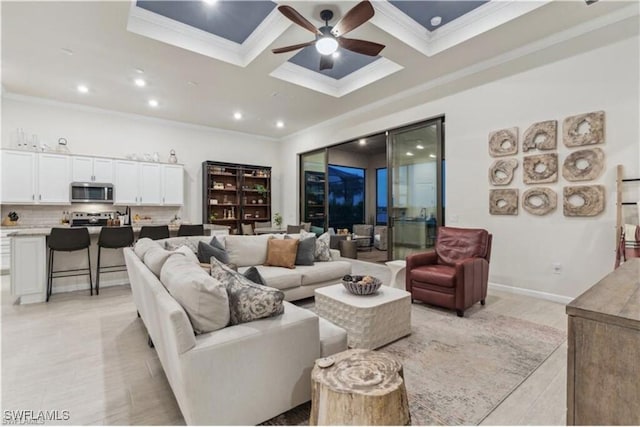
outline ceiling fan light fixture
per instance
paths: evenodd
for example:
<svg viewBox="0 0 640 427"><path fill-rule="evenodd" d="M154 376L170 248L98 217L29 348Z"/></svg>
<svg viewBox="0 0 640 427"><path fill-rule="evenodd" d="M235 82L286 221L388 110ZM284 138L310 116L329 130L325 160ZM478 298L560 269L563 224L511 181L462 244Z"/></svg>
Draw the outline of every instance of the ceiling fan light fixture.
<svg viewBox="0 0 640 427"><path fill-rule="evenodd" d="M315 45L317 51L322 55L328 55L332 54L337 51L338 47L338 43L334 37L329 36L325 36L318 39Z"/></svg>

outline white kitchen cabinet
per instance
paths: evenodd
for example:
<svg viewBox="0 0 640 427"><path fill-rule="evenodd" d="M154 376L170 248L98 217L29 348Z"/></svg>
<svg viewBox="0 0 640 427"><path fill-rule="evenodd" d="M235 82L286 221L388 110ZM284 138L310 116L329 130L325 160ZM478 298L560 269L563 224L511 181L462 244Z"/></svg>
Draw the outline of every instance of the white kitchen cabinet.
<svg viewBox="0 0 640 427"><path fill-rule="evenodd" d="M70 173L71 169L69 156L65 155L46 153L40 153L38 156L38 196L36 200L37 203L57 204L70 204Z"/></svg>
<svg viewBox="0 0 640 427"><path fill-rule="evenodd" d="M162 202L162 190L161 165L152 163L140 163L139 168L139 203L142 205L160 205Z"/></svg>
<svg viewBox="0 0 640 427"><path fill-rule="evenodd" d="M23 236L11 238L11 292L13 296L19 297L21 303L26 303L43 302L46 298L46 269L47 265L46 256L46 247L45 236Z"/></svg>
<svg viewBox="0 0 640 427"><path fill-rule="evenodd" d="M162 177L163 181L162 192L163 192L162 201L162 205L170 205L181 206L184 204L183 193L183 165L162 165Z"/></svg>
<svg viewBox="0 0 640 427"><path fill-rule="evenodd" d="M139 203L139 163L134 161L114 160L114 205L135 205Z"/></svg>
<svg viewBox="0 0 640 427"><path fill-rule="evenodd" d="M2 181L1 185L2 191L2 203L23 204L30 204L34 203L36 196L36 164L37 154L33 152L2 150L2 168L1 175Z"/></svg>
<svg viewBox="0 0 640 427"><path fill-rule="evenodd" d="M113 183L113 160L105 158L99 158L80 156L72 156L73 182L85 182L108 183Z"/></svg>

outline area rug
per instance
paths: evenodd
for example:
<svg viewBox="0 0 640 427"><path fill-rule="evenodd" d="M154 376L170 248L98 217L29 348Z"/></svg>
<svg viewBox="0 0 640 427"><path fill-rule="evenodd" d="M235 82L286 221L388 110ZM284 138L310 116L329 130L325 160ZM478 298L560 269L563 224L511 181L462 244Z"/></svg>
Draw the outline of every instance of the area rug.
<svg viewBox="0 0 640 427"><path fill-rule="evenodd" d="M435 309L415 303L412 307L412 334L380 349L395 356L403 365L413 425L477 425L517 387L543 363L566 338L566 333L556 329L511 317L497 314L485 309L480 309L463 318L459 318L452 312ZM297 425L308 424L310 404L306 403L266 422L265 425Z"/></svg>

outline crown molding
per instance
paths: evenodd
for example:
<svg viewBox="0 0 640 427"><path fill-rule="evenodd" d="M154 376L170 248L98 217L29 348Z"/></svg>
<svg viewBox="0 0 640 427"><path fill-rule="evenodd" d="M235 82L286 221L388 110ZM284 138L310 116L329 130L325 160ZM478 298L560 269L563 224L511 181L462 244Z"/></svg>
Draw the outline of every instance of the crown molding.
<svg viewBox="0 0 640 427"><path fill-rule="evenodd" d="M270 142L275 142L282 139L263 135L237 131L203 125L196 124L161 118L147 116L141 114L124 112L96 107L44 98L9 92L2 93L2 100L12 100L37 105L49 106L59 108L65 108L77 111L102 114L133 120L142 121L163 125L169 125L185 129L203 131L212 131L225 134L254 138Z"/></svg>
<svg viewBox="0 0 640 427"><path fill-rule="evenodd" d="M291 22L284 18L275 7L242 44L237 43L147 10L137 6L135 0L131 4L127 26L128 31L188 50L241 67L246 67L290 26Z"/></svg>
<svg viewBox="0 0 640 427"><path fill-rule="evenodd" d="M379 59L340 79L335 79L292 63L288 61L282 64L271 73L270 76L328 95L339 98L403 69L400 65L381 56Z"/></svg>

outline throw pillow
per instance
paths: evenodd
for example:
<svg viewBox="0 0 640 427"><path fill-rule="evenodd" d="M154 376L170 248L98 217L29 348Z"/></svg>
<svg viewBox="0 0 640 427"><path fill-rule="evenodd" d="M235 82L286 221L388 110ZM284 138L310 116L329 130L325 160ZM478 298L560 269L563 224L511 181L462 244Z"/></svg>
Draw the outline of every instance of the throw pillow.
<svg viewBox="0 0 640 427"><path fill-rule="evenodd" d="M316 239L314 256L316 261L331 261L330 242L330 236L328 232L325 232ZM301 239L304 239L308 236L315 236L315 233L307 233L301 230Z"/></svg>
<svg viewBox="0 0 640 427"><path fill-rule="evenodd" d="M275 239L270 239L268 242L267 258L264 265L271 266L278 266L292 269L295 268L295 262L299 240L295 239L286 239L281 240Z"/></svg>
<svg viewBox="0 0 640 427"><path fill-rule="evenodd" d="M305 231L310 232L311 226L312 225L311 222L303 222L300 224Z"/></svg>
<svg viewBox="0 0 640 427"><path fill-rule="evenodd" d="M198 242L198 250L197 250L199 262L207 263L210 259L213 256L220 261L224 263L229 263L229 257L225 249L219 241L214 237L209 244L202 241Z"/></svg>
<svg viewBox="0 0 640 427"><path fill-rule="evenodd" d="M307 237L300 239L297 250L295 262L295 265L314 265L315 256L316 238L314 235L307 235ZM294 238L288 235L284 239L292 239Z"/></svg>
<svg viewBox="0 0 640 427"><path fill-rule="evenodd" d="M143 238L138 240L134 246L134 251L137 256L142 260L146 252L150 249L154 247L159 247L161 246L149 238Z"/></svg>
<svg viewBox="0 0 640 427"><path fill-rule="evenodd" d="M182 255L172 255L164 264L160 276L161 281L167 289L171 296L182 306L190 320L195 333L202 334L224 328L229 322L230 317L229 300L225 286L217 280L209 275L197 264L190 261Z"/></svg>
<svg viewBox="0 0 640 427"><path fill-rule="evenodd" d="M175 250L182 246L186 246L190 248L196 254L198 250L198 245L199 241L204 241L208 243L210 236L182 236L180 237L174 237L162 240L157 242L163 242L166 249L169 250Z"/></svg>
<svg viewBox="0 0 640 427"><path fill-rule="evenodd" d="M226 248L229 258L229 262L235 264L240 267L257 265L261 265L265 262L267 254L267 243L271 236L265 235L250 236L248 235L230 235L225 237Z"/></svg>
<svg viewBox="0 0 640 427"><path fill-rule="evenodd" d="M246 278L257 284L261 285L266 286L266 283L256 267L252 266L252 267L248 268L243 274Z"/></svg>
<svg viewBox="0 0 640 427"><path fill-rule="evenodd" d="M239 273L232 270L212 257L211 261L212 265L211 276L219 281L226 287L229 299L229 304L231 325L248 322L262 318L279 315L284 312L284 293L274 288L263 286L253 282Z"/></svg>
<svg viewBox="0 0 640 427"><path fill-rule="evenodd" d="M198 258L190 248L185 245L172 252L175 254L181 254L185 256L187 260L188 260L194 263L198 264L199 262Z"/></svg>
<svg viewBox="0 0 640 427"><path fill-rule="evenodd" d="M311 226L310 231L316 235L316 236L320 236L324 232L324 228L323 227Z"/></svg>
<svg viewBox="0 0 640 427"><path fill-rule="evenodd" d="M174 253L158 246L150 249L144 254L143 263L157 276L155 277L160 277L161 270L168 257Z"/></svg>

